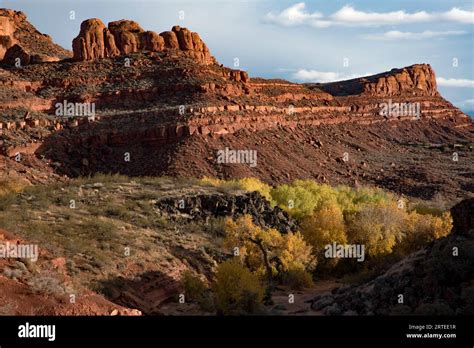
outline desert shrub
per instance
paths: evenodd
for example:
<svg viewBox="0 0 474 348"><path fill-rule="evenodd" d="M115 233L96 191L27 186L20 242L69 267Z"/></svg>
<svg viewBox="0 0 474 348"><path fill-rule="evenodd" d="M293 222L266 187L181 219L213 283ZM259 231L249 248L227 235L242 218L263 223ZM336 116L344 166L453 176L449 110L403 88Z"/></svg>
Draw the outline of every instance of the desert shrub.
<svg viewBox="0 0 474 348"><path fill-rule="evenodd" d="M126 219L131 217L130 210L126 207L124 205L118 204L108 204L108 205L104 207L103 211L102 211L104 215L108 217Z"/></svg>
<svg viewBox="0 0 474 348"><path fill-rule="evenodd" d="M372 203L388 202L394 199L392 195L378 188L361 188L355 189L345 186L332 187L325 184L319 184L311 180L296 180L290 185L281 185L276 187L270 191L273 200L282 208L295 218L302 219L313 214L314 211L318 211L329 205L338 205L344 215L356 212L363 204Z"/></svg>
<svg viewBox="0 0 474 348"><path fill-rule="evenodd" d="M206 291L207 287L203 281L198 277L194 275L189 271L185 271L182 276L181 281L185 292L186 298L192 301L197 301L200 297Z"/></svg>
<svg viewBox="0 0 474 348"><path fill-rule="evenodd" d="M385 202L381 201L376 203L367 203L363 205L359 211L349 217L347 227L347 234L349 243L354 244L361 244L365 246L366 253L370 256L376 256L390 253L395 245L402 240L404 223L405 211L399 208L395 202Z"/></svg>
<svg viewBox="0 0 474 348"><path fill-rule="evenodd" d="M220 186L226 181L217 178L209 177L205 176L200 179L200 184L203 185L211 186L216 187Z"/></svg>
<svg viewBox="0 0 474 348"><path fill-rule="evenodd" d="M313 287L313 282L312 277L310 273L302 269L291 269L282 274L282 283L288 287L293 290L301 290L305 288Z"/></svg>
<svg viewBox="0 0 474 348"><path fill-rule="evenodd" d="M226 221L226 237L223 244L230 249L238 248L241 261L253 271L260 275L266 274L270 279L279 272L295 268L310 269L314 268L314 259L311 254L311 247L306 244L301 234L297 233L290 233L283 235L278 231L274 229L263 229L253 223L251 216L246 215L235 221L228 219Z"/></svg>
<svg viewBox="0 0 474 348"><path fill-rule="evenodd" d="M12 193L17 193L21 191L27 185L25 181L18 179L3 178L1 179L0 180L0 197L2 197L8 195Z"/></svg>
<svg viewBox="0 0 474 348"><path fill-rule="evenodd" d="M433 215L438 216L442 215L443 211L426 203L422 202L423 203L418 203L409 209L412 211L418 214L425 215Z"/></svg>
<svg viewBox="0 0 474 348"><path fill-rule="evenodd" d="M428 215L441 216L449 209L452 204L444 198L442 194L438 192L433 197L430 201L426 201L418 200L411 202L409 207L409 211L414 211L420 214Z"/></svg>
<svg viewBox="0 0 474 348"><path fill-rule="evenodd" d="M185 293L186 299L190 301L195 302L199 305L199 307L205 311L210 312L214 311L214 302L212 296L208 287L199 277L194 275L189 271L185 271L182 276L181 280Z"/></svg>
<svg viewBox="0 0 474 348"><path fill-rule="evenodd" d="M78 226L79 233L83 233L84 236L88 235L99 242L110 241L117 237L116 228L114 224L104 219L97 219L93 220L86 220L81 222Z"/></svg>
<svg viewBox="0 0 474 348"><path fill-rule="evenodd" d="M237 258L223 262L217 267L216 280L213 286L216 307L219 313L226 315L252 314L258 312L262 304L264 293L264 289L257 275L253 274L250 270L243 266Z"/></svg>
<svg viewBox="0 0 474 348"><path fill-rule="evenodd" d="M208 177L203 177L199 182L200 184L213 186L226 191L236 190L257 191L269 200L272 205L278 205L292 216L298 219L302 219L325 207L327 205L338 204L343 214L352 213L358 210L363 204L395 201L393 195L381 189L365 187L356 189L345 186L332 187L326 184L320 184L312 180L296 180L292 183L272 187L255 178L248 178L229 180L224 180Z"/></svg>
<svg viewBox="0 0 474 348"><path fill-rule="evenodd" d="M341 210L335 202L326 206L303 220L301 226L301 232L307 242L312 246L314 255L316 255L318 262L318 267L333 266L336 264L338 259L326 259L324 256L324 249L326 245L334 243L341 244L346 244L347 242L343 215Z"/></svg>
<svg viewBox="0 0 474 348"><path fill-rule="evenodd" d="M277 246L282 243L282 236L278 231L271 229L266 231L253 223L251 216L246 215L236 220L226 219L226 237L223 245L233 251L250 270L262 275L266 273L269 278L277 271L270 264L270 260L273 255L271 250L275 250ZM238 255L235 253L236 247L238 250Z"/></svg>
<svg viewBox="0 0 474 348"><path fill-rule="evenodd" d="M404 239L400 244L399 249L404 253L408 253L419 249L425 246L432 241L445 236L449 234L452 228L452 218L449 212L442 213L441 216L436 216L424 214L420 214L415 211L413 211L406 214L405 220L403 228L404 234Z"/></svg>
<svg viewBox="0 0 474 348"><path fill-rule="evenodd" d="M5 267L3 270L3 276L7 277L8 278L16 280L17 279L21 278L24 274L24 272L20 269L14 269L9 267Z"/></svg>
<svg viewBox="0 0 474 348"><path fill-rule="evenodd" d="M225 232L226 224L225 218L221 217L210 217L206 222L204 226L205 231L215 237L223 237L225 236Z"/></svg>
<svg viewBox="0 0 474 348"><path fill-rule="evenodd" d="M98 183L127 183L134 179L132 179L130 177L116 173L115 174L109 173L98 173L91 176L81 177L75 178L71 181L71 185L78 185Z"/></svg>
<svg viewBox="0 0 474 348"><path fill-rule="evenodd" d="M251 192L257 191L269 201L272 202L272 198L270 192L272 187L256 178L244 178L242 179L238 179L234 180L243 190Z"/></svg>
<svg viewBox="0 0 474 348"><path fill-rule="evenodd" d="M10 208L12 204L13 204L17 201L16 198L16 194L14 193L3 194L0 194L0 211L5 211L9 208Z"/></svg>
<svg viewBox="0 0 474 348"><path fill-rule="evenodd" d="M395 198L389 193L379 188L366 187L356 188L356 189L346 186L340 186L336 188L337 194L337 201L342 210L345 216L354 213L360 209L364 204L375 203L380 203L384 202L387 203L391 201L395 201Z"/></svg>
<svg viewBox="0 0 474 348"><path fill-rule="evenodd" d="M58 295L60 296L69 293L73 292L69 285L66 284L59 280L56 276L52 275L43 275L37 274L29 279L27 282L32 292L35 293L50 295Z"/></svg>
<svg viewBox="0 0 474 348"><path fill-rule="evenodd" d="M271 190L271 195L276 204L286 211L292 216L299 219L311 215L317 206L318 202L312 193L302 187L287 185L281 185Z"/></svg>
<svg viewBox="0 0 474 348"><path fill-rule="evenodd" d="M282 236L281 244L277 250L277 255L281 264L281 268L279 271L287 272L293 270L304 270L306 269L311 270L315 268L316 264L316 260L312 254L312 247L306 243L301 233L299 232L291 233L291 232Z"/></svg>
<svg viewBox="0 0 474 348"><path fill-rule="evenodd" d="M256 178L247 178L228 180L223 180L215 178L207 177L203 177L200 181L201 184L212 186L226 190L242 190L246 191L251 192L257 191L263 196L272 204L272 198L270 193L271 189L269 185Z"/></svg>

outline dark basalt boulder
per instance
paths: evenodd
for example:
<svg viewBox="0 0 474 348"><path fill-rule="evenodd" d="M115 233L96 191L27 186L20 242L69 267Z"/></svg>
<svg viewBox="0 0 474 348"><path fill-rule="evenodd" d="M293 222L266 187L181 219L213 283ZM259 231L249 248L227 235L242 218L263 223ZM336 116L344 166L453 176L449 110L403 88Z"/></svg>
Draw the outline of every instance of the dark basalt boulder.
<svg viewBox="0 0 474 348"><path fill-rule="evenodd" d="M283 233L297 230L297 222L279 207L273 207L258 191L244 194L204 194L180 197L163 198L156 203L156 208L163 213L174 219L182 219L204 221L211 217L226 217L237 218L247 214L252 216L254 223L264 228L274 228Z"/></svg>
<svg viewBox="0 0 474 348"><path fill-rule="evenodd" d="M474 234L474 198L470 198L462 201L453 207L451 209L451 214L453 218L453 233L466 236Z"/></svg>

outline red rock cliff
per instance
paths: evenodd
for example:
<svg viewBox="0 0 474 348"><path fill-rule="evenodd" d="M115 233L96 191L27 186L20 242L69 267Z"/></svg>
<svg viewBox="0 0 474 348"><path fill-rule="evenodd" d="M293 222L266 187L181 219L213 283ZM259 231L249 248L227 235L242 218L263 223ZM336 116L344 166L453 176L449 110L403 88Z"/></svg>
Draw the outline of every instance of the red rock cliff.
<svg viewBox="0 0 474 348"><path fill-rule="evenodd" d="M197 33L189 31L188 29L174 26L171 31L167 31L160 34L142 29L138 23L128 20L122 20L110 22L107 28L100 19L94 18L84 21L81 25L81 29L79 34L73 41L73 47L74 59L78 61L82 61L113 57L124 54L143 51L148 51L159 52L165 50L177 50L188 56L193 58L206 65L216 63L215 59L211 55L207 47Z"/></svg>
<svg viewBox="0 0 474 348"><path fill-rule="evenodd" d="M32 24L28 22L26 15L22 12L8 9L0 9L0 60L2 60L7 53L9 49L15 47L9 54L9 60L16 58L22 58L26 55L28 56L27 61L39 62L59 60L70 57L71 53L53 42L48 35L40 33ZM27 64L23 58L22 60L22 64ZM20 52L20 56L15 54Z"/></svg>
<svg viewBox="0 0 474 348"><path fill-rule="evenodd" d="M375 76L377 80L364 84L364 93L374 95L397 95L405 93L418 95L418 94L434 96L438 95L435 73L429 64L417 64L401 69L392 69L390 72Z"/></svg>
<svg viewBox="0 0 474 348"><path fill-rule="evenodd" d="M322 89L331 94L340 96L347 95L358 95L362 94L372 96L382 97L408 95L409 96L439 96L437 88L435 73L429 64L417 64L399 69L393 69L390 71L375 75L344 81L335 82L319 85Z"/></svg>

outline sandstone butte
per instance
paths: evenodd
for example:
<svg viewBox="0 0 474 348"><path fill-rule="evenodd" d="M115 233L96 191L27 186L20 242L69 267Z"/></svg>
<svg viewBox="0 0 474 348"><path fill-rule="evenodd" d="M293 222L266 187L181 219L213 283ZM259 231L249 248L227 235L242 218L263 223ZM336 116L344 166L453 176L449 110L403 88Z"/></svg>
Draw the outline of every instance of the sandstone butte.
<svg viewBox="0 0 474 348"><path fill-rule="evenodd" d="M440 95L437 89L435 72L429 64L417 64L366 77L329 83L300 84L278 79L250 78L245 71L227 68L218 63L198 34L178 26L159 34L142 28L138 23L128 20L113 21L106 26L99 18L84 20L70 52L55 44L49 36L40 33L28 22L23 12L1 9L0 14L0 87L4 93L0 94L1 165L33 182L44 182L60 176L88 175L98 172L118 172L129 175L168 175L232 177L254 176L271 183L287 182L299 178L310 178L333 184L374 184L415 196L430 197L440 191L455 198L474 191L474 185L469 177L474 129L472 120ZM216 164L215 153L226 146L238 149L254 149L258 151L258 166L254 169L244 165L235 166ZM96 114L92 119L86 115L64 117L56 115L58 103L84 104L94 102ZM380 115L381 105L388 103L419 104L420 115ZM462 160L455 164L450 158L455 148ZM131 153L132 162L123 161L124 153ZM18 153L29 161L13 161ZM349 154L350 161L340 160L345 152Z"/></svg>
<svg viewBox="0 0 474 348"><path fill-rule="evenodd" d="M178 50L187 55L204 64L216 64L216 60L211 56L209 50L198 34L187 29L178 26L174 26L171 31L166 31L159 34L152 31L146 31L142 29L138 23L128 20L122 20L111 22L107 28L100 19L95 18L86 20L81 25L81 29L79 34L73 41L73 59L78 61L91 60L103 58L111 58L122 55L143 51L160 52L167 49Z"/></svg>

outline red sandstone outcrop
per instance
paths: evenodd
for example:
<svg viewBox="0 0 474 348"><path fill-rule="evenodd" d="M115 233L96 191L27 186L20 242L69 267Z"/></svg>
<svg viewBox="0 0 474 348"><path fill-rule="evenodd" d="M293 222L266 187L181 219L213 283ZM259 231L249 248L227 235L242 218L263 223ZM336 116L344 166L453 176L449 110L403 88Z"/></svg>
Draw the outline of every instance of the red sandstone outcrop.
<svg viewBox="0 0 474 348"><path fill-rule="evenodd" d="M2 59L8 49L13 46L16 40L13 36L14 30L14 24L12 20L8 17L0 15L0 59Z"/></svg>
<svg viewBox="0 0 474 348"><path fill-rule="evenodd" d="M400 69L393 69L389 72L381 75L376 75L376 81L368 83L364 85L364 93L375 95L399 95L404 93L420 95L427 95L434 96L438 95L435 73L429 64L418 64Z"/></svg>
<svg viewBox="0 0 474 348"><path fill-rule="evenodd" d="M15 44L7 50L2 61L2 63L13 66L17 66L20 67L25 65L32 64L51 62L56 62L60 60L58 57L54 57L42 54L31 54L20 45L19 44Z"/></svg>
<svg viewBox="0 0 474 348"><path fill-rule="evenodd" d="M105 56L115 56L118 52L113 39L103 23L100 19L93 18L82 22L79 36L74 39L72 44L73 48L73 58L76 60L88 60L107 57ZM109 48L108 52L106 54L106 40Z"/></svg>
<svg viewBox="0 0 474 348"><path fill-rule="evenodd" d="M160 34L150 31L145 31L138 23L128 20L122 20L110 22L107 29L100 19L95 18L84 21L81 25L81 29L79 34L73 41L73 58L78 61L82 61L114 57L123 54L127 54L135 52L146 51L159 52L165 50L177 50L201 63L208 65L215 63L215 59L211 56L207 47L197 33L192 32L185 28L174 26L171 31L167 31Z"/></svg>
<svg viewBox="0 0 474 348"><path fill-rule="evenodd" d="M20 45L23 50L31 56L39 56L31 62L40 62L53 61L68 58L72 55L70 52L53 43L52 39L48 35L40 33L34 26L29 23L26 16L23 12L6 9L0 9L0 60L3 59L8 49L12 47L16 44Z"/></svg>
<svg viewBox="0 0 474 348"><path fill-rule="evenodd" d="M335 82L319 85L322 89L331 94L339 96L350 95L358 95L363 94L371 96L383 97L404 95L417 96L439 96L437 88L435 73L429 64L416 64L411 66L399 69L392 69L391 71L375 75L345 81Z"/></svg>

